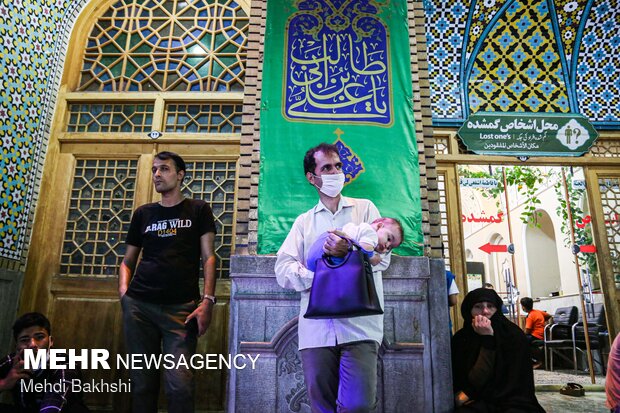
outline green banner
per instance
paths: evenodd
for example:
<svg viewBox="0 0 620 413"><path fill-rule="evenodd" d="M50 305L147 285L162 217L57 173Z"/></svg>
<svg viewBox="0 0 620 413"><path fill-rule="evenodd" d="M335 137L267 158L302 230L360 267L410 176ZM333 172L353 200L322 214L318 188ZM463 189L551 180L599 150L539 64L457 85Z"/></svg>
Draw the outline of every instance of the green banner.
<svg viewBox="0 0 620 413"><path fill-rule="evenodd" d="M505 155L522 157L539 156L579 156L587 152L595 141L598 135L596 131L586 118L578 114L548 113L532 113L518 112L508 113L486 112L479 112L470 116L460 129L458 133L468 150L478 154L497 155Z"/></svg>
<svg viewBox="0 0 620 413"><path fill-rule="evenodd" d="M303 157L307 149L322 142L335 143L339 148L346 176L343 195L373 200L382 216L399 218L404 225L405 241L395 252L401 255L422 255L423 240L417 143L415 137L409 38L406 0L381 3L370 1L315 0L311 1L269 0L267 14L260 119L261 140L258 215L258 254L271 254L277 251L298 215L313 207L318 201L317 190L307 182L303 169Z"/></svg>

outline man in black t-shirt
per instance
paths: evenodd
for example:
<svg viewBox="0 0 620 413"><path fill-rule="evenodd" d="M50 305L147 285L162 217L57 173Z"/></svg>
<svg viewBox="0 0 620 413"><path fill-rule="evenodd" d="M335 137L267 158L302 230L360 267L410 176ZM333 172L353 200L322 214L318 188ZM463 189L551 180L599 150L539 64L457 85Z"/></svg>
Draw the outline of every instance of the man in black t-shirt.
<svg viewBox="0 0 620 413"><path fill-rule="evenodd" d="M185 163L179 155L169 152L161 152L153 159L152 176L155 189L162 197L160 202L143 205L136 210L132 218L126 241L126 251L119 273L119 294L122 305L126 346L129 354L172 354L178 361L182 356L188 361L195 352L197 336L203 335L210 325L215 298L215 276L216 260L214 252L215 224L211 209L204 201L185 199L180 191L185 172ZM169 412L194 412L194 385L193 370L186 368L164 370L164 380ZM159 371L154 369L131 370L133 413L156 412L159 392ZM204 291L197 307L196 302L199 297L199 273L201 257L204 274ZM141 262L136 266L141 251Z"/></svg>

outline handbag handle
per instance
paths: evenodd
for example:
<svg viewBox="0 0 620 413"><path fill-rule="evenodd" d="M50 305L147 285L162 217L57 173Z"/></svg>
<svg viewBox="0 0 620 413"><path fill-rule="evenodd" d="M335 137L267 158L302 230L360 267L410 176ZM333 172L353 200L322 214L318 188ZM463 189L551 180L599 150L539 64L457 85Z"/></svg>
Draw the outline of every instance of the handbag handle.
<svg viewBox="0 0 620 413"><path fill-rule="evenodd" d="M352 239L345 235L342 235L338 233L334 232L331 233L347 241L349 245L348 247L348 251L352 251L352 246L355 246L357 249L362 250L364 249L359 245L359 243L358 242Z"/></svg>
<svg viewBox="0 0 620 413"><path fill-rule="evenodd" d="M348 252L346 256L342 257L343 261L337 264L332 264L327 259L328 255L324 253L322 257L324 264L328 267L333 269L338 268L344 265L348 260L353 252L353 247L355 247L359 250L363 249L357 242L348 237L338 234L334 234L348 242Z"/></svg>

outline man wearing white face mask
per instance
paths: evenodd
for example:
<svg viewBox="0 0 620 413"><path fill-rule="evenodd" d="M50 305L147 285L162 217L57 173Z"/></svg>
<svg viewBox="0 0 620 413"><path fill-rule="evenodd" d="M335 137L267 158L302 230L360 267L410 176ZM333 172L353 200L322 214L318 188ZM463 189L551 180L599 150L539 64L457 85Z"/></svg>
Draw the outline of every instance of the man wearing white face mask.
<svg viewBox="0 0 620 413"><path fill-rule="evenodd" d="M278 252L275 270L278 283L283 287L301 291L300 315L298 325L299 345L308 395L313 413L322 412L370 412L376 407L377 365L378 349L383 337L383 315L376 315L351 318L325 319L308 319L303 317L306 311L314 273L305 266L310 248L318 237L326 231L342 228L346 224L371 223L381 216L376 206L369 200L344 197L340 194L345 180L337 146L324 143L307 151L304 160L304 169L308 183L316 188L319 198L317 205L296 219L287 237ZM323 248L326 253L340 258L347 253L348 243L332 233L326 240ZM389 264L390 256L388 252L381 262L374 268L376 289L383 308L383 287L380 274Z"/></svg>

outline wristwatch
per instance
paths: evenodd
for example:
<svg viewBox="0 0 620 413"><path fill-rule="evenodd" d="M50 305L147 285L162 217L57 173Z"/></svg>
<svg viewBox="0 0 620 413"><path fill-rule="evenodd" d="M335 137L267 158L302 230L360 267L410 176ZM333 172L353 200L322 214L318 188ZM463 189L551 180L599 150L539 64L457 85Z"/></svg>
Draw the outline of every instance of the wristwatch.
<svg viewBox="0 0 620 413"><path fill-rule="evenodd" d="M214 306L217 302L217 298L214 296L205 294L202 298L202 301L209 300L207 301L211 301Z"/></svg>

